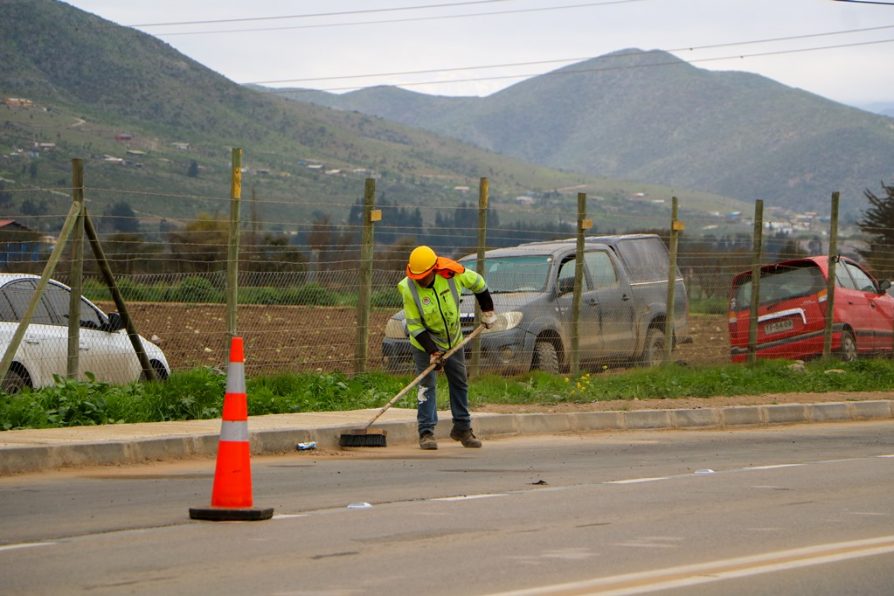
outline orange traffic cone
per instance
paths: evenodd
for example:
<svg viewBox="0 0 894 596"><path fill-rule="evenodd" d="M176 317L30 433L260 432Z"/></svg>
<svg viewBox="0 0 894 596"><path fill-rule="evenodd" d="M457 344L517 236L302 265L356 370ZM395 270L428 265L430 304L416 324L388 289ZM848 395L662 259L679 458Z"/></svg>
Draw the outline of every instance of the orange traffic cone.
<svg viewBox="0 0 894 596"><path fill-rule="evenodd" d="M253 509L252 489L250 463L250 447L247 420L247 397L245 388L243 338L234 336L231 341L226 390L222 414L222 422L210 508L189 508L190 518L214 521L252 521L271 519L274 509Z"/></svg>

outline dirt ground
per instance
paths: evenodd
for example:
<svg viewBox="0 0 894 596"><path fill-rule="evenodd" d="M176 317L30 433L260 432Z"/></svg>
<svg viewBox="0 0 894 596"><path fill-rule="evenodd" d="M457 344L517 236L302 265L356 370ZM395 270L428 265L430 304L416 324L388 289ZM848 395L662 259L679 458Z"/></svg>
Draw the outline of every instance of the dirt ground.
<svg viewBox="0 0 894 596"><path fill-rule="evenodd" d="M246 374L274 374L278 372L337 371L349 372L354 370L354 351L356 340L354 309L329 307L240 305L236 329L245 339ZM198 304L134 303L127 306L139 332L162 346L173 369L178 370L207 366L225 370L228 352L225 312L223 305ZM893 398L889 392L818 394L790 393L784 394L664 400L660 399L543 406L487 406L478 410L493 412L553 412L589 410L615 410L707 407L783 403L806 403ZM690 320L691 343L680 345L674 356L675 360L690 366L728 362L729 346L725 315L691 315ZM370 317L368 369L380 369L382 330L392 310L375 310ZM114 309L112 304L100 304L107 312Z"/></svg>
<svg viewBox="0 0 894 596"><path fill-rule="evenodd" d="M348 308L296 306L266 306L242 305L237 313L237 330L246 342L246 370L267 373L282 371L352 371L356 339L355 310ZM225 366L227 355L226 314L224 306L211 304L131 303L128 308L139 333L161 345L173 369L185 369L200 366ZM675 354L675 360L691 365L726 362L728 358L728 337L724 315L692 315L690 319L691 343L681 344ZM393 310L377 308L370 316L368 368L380 368L382 331ZM110 304L100 304L107 312L115 308Z"/></svg>

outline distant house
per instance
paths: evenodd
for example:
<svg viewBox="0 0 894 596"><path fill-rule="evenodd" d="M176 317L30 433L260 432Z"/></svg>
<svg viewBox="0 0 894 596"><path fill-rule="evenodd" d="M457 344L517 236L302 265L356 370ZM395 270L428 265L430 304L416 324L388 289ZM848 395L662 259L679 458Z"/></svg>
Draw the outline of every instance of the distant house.
<svg viewBox="0 0 894 596"><path fill-rule="evenodd" d="M170 144L177 149L185 151L190 149L190 143L186 142L174 142Z"/></svg>
<svg viewBox="0 0 894 596"><path fill-rule="evenodd" d="M115 140L118 141L129 141L133 139L133 136L129 133L123 132L115 135Z"/></svg>
<svg viewBox="0 0 894 596"><path fill-rule="evenodd" d="M40 261L44 256L43 246L45 246L40 233L33 230L11 219L2 219L0 223L0 267L6 268L15 263Z"/></svg>
<svg viewBox="0 0 894 596"><path fill-rule="evenodd" d="M10 107L31 107L33 104L32 100L24 98L10 97L4 97L4 104Z"/></svg>

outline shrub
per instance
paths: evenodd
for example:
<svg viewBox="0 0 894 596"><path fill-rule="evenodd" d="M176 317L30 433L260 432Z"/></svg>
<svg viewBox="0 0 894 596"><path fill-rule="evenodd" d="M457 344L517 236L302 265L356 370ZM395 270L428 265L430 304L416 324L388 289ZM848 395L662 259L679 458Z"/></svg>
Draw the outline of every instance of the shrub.
<svg viewBox="0 0 894 596"><path fill-rule="evenodd" d="M388 289L386 290L379 290L372 293L371 300L371 305L375 307L387 307L400 308L403 306L401 297L396 289Z"/></svg>
<svg viewBox="0 0 894 596"><path fill-rule="evenodd" d="M337 304L338 300L335 293L315 283L311 283L296 289L295 293L297 298L296 304L324 306L333 306Z"/></svg>
<svg viewBox="0 0 894 596"><path fill-rule="evenodd" d="M172 289L167 296L169 300L177 302L223 302L223 293L216 289L210 281L203 277L193 276L188 277L181 281L179 285Z"/></svg>

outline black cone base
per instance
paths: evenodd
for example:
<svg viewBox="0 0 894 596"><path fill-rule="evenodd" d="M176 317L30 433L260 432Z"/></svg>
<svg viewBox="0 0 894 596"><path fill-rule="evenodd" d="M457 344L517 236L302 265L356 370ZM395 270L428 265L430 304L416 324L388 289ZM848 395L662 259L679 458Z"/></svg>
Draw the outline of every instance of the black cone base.
<svg viewBox="0 0 894 596"><path fill-rule="evenodd" d="M190 519L213 521L258 521L271 519L273 514L273 508L257 509L233 509L208 507L209 508L189 508Z"/></svg>

